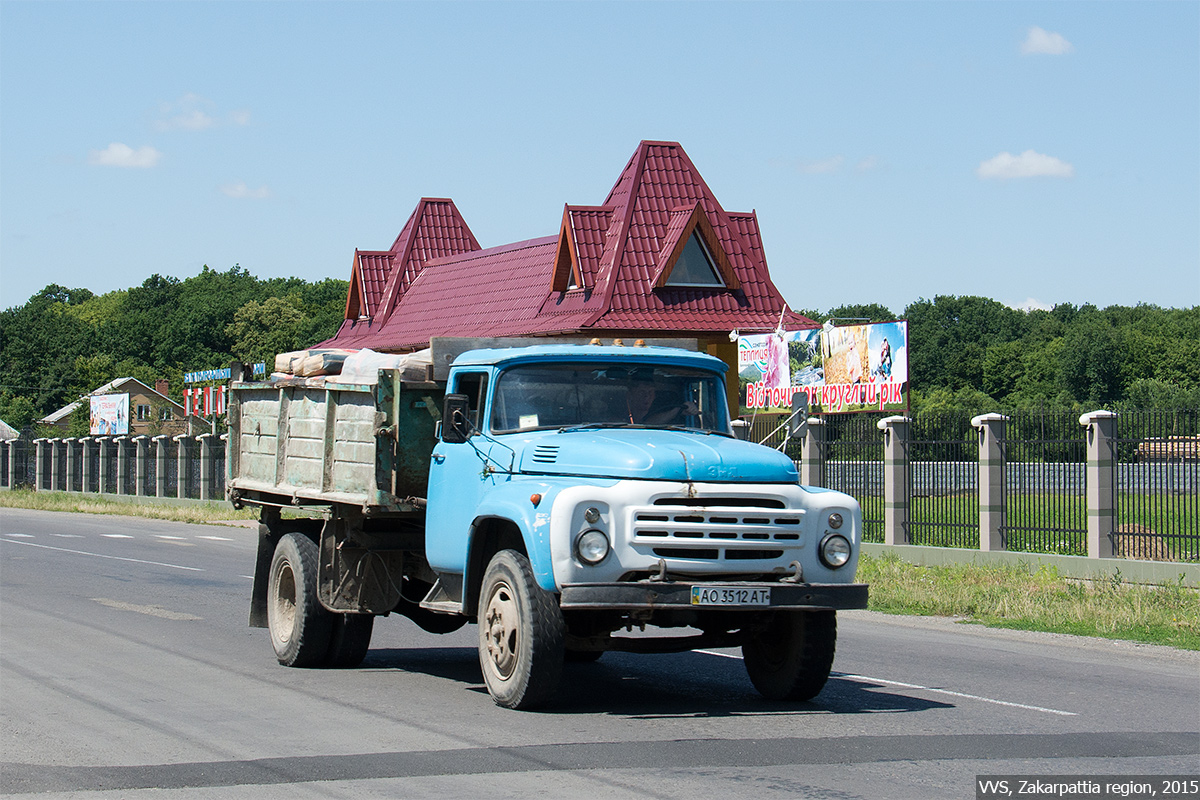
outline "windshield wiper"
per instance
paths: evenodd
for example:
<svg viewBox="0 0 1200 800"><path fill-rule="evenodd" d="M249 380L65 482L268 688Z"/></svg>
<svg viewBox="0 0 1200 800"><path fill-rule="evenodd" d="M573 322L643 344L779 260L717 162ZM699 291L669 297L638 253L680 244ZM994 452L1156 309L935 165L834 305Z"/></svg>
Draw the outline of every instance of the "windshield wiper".
<svg viewBox="0 0 1200 800"><path fill-rule="evenodd" d="M583 430L621 428L644 428L644 425L626 422L593 422L591 423L583 423L576 425L560 427L557 432L561 433Z"/></svg>

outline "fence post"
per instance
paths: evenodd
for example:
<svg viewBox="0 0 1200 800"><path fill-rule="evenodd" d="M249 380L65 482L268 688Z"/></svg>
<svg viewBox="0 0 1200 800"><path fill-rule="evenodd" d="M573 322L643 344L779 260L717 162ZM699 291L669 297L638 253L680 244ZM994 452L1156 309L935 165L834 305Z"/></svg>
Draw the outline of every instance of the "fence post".
<svg viewBox="0 0 1200 800"><path fill-rule="evenodd" d="M110 442L109 437L98 437L99 460L98 469L98 493L103 494L107 492L108 477L109 469L109 454Z"/></svg>
<svg viewBox="0 0 1200 800"><path fill-rule="evenodd" d="M166 497L167 475L167 442L169 438L167 435L159 435L154 437L156 466L155 497Z"/></svg>
<svg viewBox="0 0 1200 800"><path fill-rule="evenodd" d="M148 437L144 435L139 435L134 437L136 463L135 470L135 496L146 496L146 482L148 474L148 450L147 445Z"/></svg>
<svg viewBox="0 0 1200 800"><path fill-rule="evenodd" d="M92 441L91 437L83 437L79 439L80 445L81 471L81 483L80 492L87 493L90 489L91 467L90 450Z"/></svg>
<svg viewBox="0 0 1200 800"><path fill-rule="evenodd" d="M1004 476L1005 468L1005 456L1002 444L1005 436L1005 424L1010 417L995 413L973 417L970 424L979 431L978 476L979 506L979 549L983 551L997 551L1005 549L1002 530L1006 523L1007 507Z"/></svg>
<svg viewBox="0 0 1200 800"><path fill-rule="evenodd" d="M900 545L909 544L909 498L910 494L908 464L909 417L898 415L885 418L877 423L877 427L884 434L884 543L888 545Z"/></svg>
<svg viewBox="0 0 1200 800"><path fill-rule="evenodd" d="M190 471L188 461L189 437L186 433L173 436L178 445L177 456L177 498L188 498L188 489L190 482Z"/></svg>
<svg viewBox="0 0 1200 800"><path fill-rule="evenodd" d="M16 488L17 479L16 458L17 443L20 440L14 439L7 442L8 452L8 487L11 489Z"/></svg>
<svg viewBox="0 0 1200 800"><path fill-rule="evenodd" d="M45 460L44 443L46 440L42 438L34 439L35 451L35 490L40 492L43 488L43 482L45 470Z"/></svg>
<svg viewBox="0 0 1200 800"><path fill-rule="evenodd" d="M60 466L60 451L59 444L62 439L55 437L47 440L50 451L50 491L60 491L61 489L59 478Z"/></svg>
<svg viewBox="0 0 1200 800"><path fill-rule="evenodd" d="M212 499L212 442L213 434L207 433L197 437L200 443L200 486L199 499L204 500Z"/></svg>
<svg viewBox="0 0 1200 800"><path fill-rule="evenodd" d="M801 441L800 483L804 485L822 487L826 487L825 460L825 421L819 417L811 417L808 421L807 433Z"/></svg>
<svg viewBox="0 0 1200 800"><path fill-rule="evenodd" d="M116 494L121 495L126 494L126 488L128 481L129 472L128 449L125 444L128 438L127 436L117 436L113 441L117 448L117 481Z"/></svg>
<svg viewBox="0 0 1200 800"><path fill-rule="evenodd" d="M1087 554L1089 558L1113 558L1113 537L1115 517L1115 491L1116 453L1115 447L1116 413L1102 410L1081 415L1078 422L1087 430L1087 460L1086 473L1088 513Z"/></svg>
<svg viewBox="0 0 1200 800"><path fill-rule="evenodd" d="M65 449L65 485L62 490L69 492L74 491L74 478L76 458L75 453L75 444L78 439L71 437L63 438L63 442Z"/></svg>

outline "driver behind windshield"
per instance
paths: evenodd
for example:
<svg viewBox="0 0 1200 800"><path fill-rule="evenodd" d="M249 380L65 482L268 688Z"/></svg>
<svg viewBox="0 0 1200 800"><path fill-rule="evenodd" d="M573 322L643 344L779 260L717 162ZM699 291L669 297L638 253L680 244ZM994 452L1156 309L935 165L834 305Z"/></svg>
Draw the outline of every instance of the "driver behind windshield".
<svg viewBox="0 0 1200 800"><path fill-rule="evenodd" d="M626 406L628 421L633 424L654 425L664 425L673 423L681 416L691 416L699 413L699 406L691 400L678 401L678 397L671 397L672 393L668 390L660 391L658 386L649 374L634 374L628 385L626 395ZM665 402L658 402L660 394L666 398Z"/></svg>

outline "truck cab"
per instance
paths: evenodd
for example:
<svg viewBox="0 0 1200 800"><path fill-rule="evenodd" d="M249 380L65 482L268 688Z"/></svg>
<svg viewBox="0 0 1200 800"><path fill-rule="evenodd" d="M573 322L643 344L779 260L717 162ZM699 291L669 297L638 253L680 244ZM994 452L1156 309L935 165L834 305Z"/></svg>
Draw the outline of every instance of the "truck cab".
<svg viewBox="0 0 1200 800"><path fill-rule="evenodd" d="M866 587L853 582L861 535L861 513L855 499L840 493L800 486L794 463L780 452L733 437L724 386L725 364L712 356L675 349L550 345L519 349L467 351L456 359L450 372L440 434L431 456L425 536L427 560L438 581L422 605L428 610L469 616L479 622L481 662L489 688L502 704L521 707L553 685L563 658L590 659L607 650L656 652L741 644L755 685L768 696L796 698L815 695L828 676L836 634L833 609L865 607ZM521 658L548 648L549 679ZM691 628L691 635L653 636L664 628Z"/></svg>

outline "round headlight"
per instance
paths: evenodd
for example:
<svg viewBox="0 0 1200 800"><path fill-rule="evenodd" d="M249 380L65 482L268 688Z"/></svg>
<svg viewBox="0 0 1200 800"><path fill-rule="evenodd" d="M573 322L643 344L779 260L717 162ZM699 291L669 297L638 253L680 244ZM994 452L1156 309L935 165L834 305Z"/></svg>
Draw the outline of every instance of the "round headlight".
<svg viewBox="0 0 1200 800"><path fill-rule="evenodd" d="M819 557L823 564L830 568L834 569L844 566L851 558L851 545L845 537L838 534L831 534L824 538L819 547Z"/></svg>
<svg viewBox="0 0 1200 800"><path fill-rule="evenodd" d="M600 520L601 516L600 510L594 507L589 507L584 512L584 518L588 524L594 524Z"/></svg>
<svg viewBox="0 0 1200 800"><path fill-rule="evenodd" d="M835 512L830 514L828 518L828 526L834 530L840 529L843 523L843 519L841 514Z"/></svg>
<svg viewBox="0 0 1200 800"><path fill-rule="evenodd" d="M602 532L594 529L586 531L580 535L576 543L577 554L581 561L590 565L598 564L606 557L609 551L609 538Z"/></svg>

